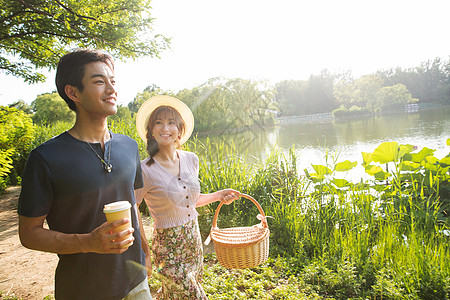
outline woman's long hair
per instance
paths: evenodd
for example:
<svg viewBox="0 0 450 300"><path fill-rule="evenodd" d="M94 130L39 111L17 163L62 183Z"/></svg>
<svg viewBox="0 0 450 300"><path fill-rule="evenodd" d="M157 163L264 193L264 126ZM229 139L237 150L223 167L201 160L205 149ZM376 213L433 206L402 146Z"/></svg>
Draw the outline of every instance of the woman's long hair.
<svg viewBox="0 0 450 300"><path fill-rule="evenodd" d="M158 153L159 149L158 144L152 134L155 123L157 119L173 119L175 122L179 132L179 135L183 135L185 131L186 126L184 121L181 116L177 110L170 106L158 106L151 114L148 120L147 127L147 132L146 136L147 140L147 151L150 157L149 161L147 163L150 167L154 162L154 156ZM178 138L175 142L176 144L176 148L180 148L181 146Z"/></svg>

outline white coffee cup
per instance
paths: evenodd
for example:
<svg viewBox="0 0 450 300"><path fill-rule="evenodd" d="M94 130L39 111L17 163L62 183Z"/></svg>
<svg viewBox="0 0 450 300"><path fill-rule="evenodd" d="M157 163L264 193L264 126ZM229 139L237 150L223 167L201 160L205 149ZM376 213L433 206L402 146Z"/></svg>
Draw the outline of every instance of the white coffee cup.
<svg viewBox="0 0 450 300"><path fill-rule="evenodd" d="M130 220L128 223L115 228L112 232L117 233L126 230L132 226L131 217L131 203L128 201L119 201L104 205L103 211L105 214L108 223L112 223L112 222L126 218ZM133 234L129 234L121 239L122 240L129 238ZM134 243L132 242L122 247L125 248L130 246Z"/></svg>

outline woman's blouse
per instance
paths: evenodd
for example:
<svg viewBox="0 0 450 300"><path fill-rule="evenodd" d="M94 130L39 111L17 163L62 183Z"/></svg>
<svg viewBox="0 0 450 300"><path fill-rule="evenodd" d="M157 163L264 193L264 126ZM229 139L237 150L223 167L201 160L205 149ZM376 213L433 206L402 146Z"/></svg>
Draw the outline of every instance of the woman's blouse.
<svg viewBox="0 0 450 300"><path fill-rule="evenodd" d="M179 158L180 170L179 176L177 176L164 167L156 160L151 166L146 165L150 158L147 158L141 162L143 174L144 187L140 189L136 190L136 202L140 203L143 198L146 202L148 207L154 221L154 228L158 229L175 227L185 224L193 219L197 218L196 204L200 194L200 186L198 178L199 170L199 160L196 154L187 151L177 150Z"/></svg>

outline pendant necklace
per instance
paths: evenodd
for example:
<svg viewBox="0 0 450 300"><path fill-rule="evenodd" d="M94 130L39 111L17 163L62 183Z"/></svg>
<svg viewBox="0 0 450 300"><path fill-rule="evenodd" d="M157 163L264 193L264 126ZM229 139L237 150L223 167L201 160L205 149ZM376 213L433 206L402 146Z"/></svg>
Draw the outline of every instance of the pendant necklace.
<svg viewBox="0 0 450 300"><path fill-rule="evenodd" d="M106 172L110 173L111 172L113 167L111 163L110 162L110 157L112 145L112 134L110 137L110 145L108 151L108 162L105 161L95 150L91 145L89 142L85 141L76 128L77 127L73 127L78 135L90 148L96 155L100 160Z"/></svg>

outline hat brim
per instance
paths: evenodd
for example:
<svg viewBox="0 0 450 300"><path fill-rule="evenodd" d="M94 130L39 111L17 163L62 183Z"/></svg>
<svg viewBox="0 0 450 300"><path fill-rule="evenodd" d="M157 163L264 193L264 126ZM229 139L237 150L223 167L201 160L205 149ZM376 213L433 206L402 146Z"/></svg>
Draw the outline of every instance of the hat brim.
<svg viewBox="0 0 450 300"><path fill-rule="evenodd" d="M191 135L193 131L194 125L194 117L189 107L184 103L176 98L164 95L158 95L147 100L142 104L137 113L136 118L136 128L139 135L142 140L147 144L147 126L148 120L152 112L157 108L161 106L169 106L177 110L180 114L182 118L185 123L185 129L184 133L180 138L180 145L184 144L188 140Z"/></svg>

